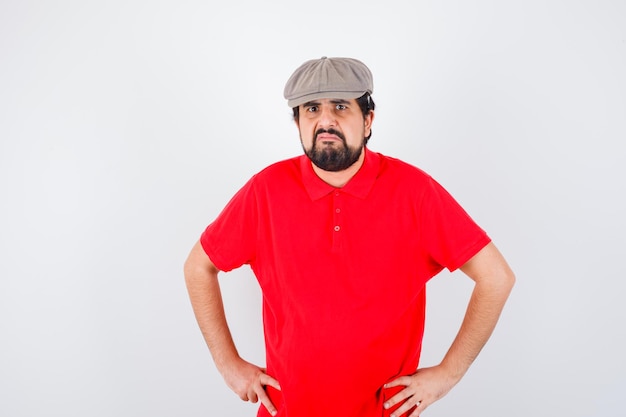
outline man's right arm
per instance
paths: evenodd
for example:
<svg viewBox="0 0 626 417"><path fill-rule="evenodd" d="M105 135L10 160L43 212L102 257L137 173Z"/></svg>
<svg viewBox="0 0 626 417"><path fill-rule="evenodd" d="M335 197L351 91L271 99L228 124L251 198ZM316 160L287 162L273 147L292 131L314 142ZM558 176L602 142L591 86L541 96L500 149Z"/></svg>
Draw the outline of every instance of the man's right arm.
<svg viewBox="0 0 626 417"><path fill-rule="evenodd" d="M191 251L185 263L184 271L187 288L196 319L218 370L222 375L227 384L242 400L254 402L261 401L272 415L276 414L276 409L265 392L264 386L269 385L280 390L278 381L266 374L264 369L258 367L244 360L239 356L226 321L222 298L218 278L218 269L207 255L198 241Z"/></svg>

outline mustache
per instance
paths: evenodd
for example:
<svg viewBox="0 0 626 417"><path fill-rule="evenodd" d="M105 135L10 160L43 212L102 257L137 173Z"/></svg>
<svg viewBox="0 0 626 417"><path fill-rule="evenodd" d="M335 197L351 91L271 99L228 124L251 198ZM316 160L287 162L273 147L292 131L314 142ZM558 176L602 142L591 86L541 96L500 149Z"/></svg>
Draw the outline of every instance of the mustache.
<svg viewBox="0 0 626 417"><path fill-rule="evenodd" d="M317 141L318 134L319 135L323 133L326 133L334 135L338 137L345 143L346 140L344 135L340 132L332 128L327 129L321 128L315 132L315 141Z"/></svg>

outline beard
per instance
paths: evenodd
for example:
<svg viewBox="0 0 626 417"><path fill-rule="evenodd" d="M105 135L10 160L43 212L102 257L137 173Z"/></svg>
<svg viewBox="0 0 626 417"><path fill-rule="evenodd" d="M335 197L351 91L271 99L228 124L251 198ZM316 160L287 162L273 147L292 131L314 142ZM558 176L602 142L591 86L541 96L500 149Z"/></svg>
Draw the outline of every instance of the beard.
<svg viewBox="0 0 626 417"><path fill-rule="evenodd" d="M357 162L360 157L365 145L365 138L358 148L349 147L342 133L334 129L319 129L316 131L312 146L309 150L303 147L305 153L315 166L323 170L334 172L345 170ZM322 133L327 133L332 134L341 139L341 143L323 144L318 144L317 136Z"/></svg>

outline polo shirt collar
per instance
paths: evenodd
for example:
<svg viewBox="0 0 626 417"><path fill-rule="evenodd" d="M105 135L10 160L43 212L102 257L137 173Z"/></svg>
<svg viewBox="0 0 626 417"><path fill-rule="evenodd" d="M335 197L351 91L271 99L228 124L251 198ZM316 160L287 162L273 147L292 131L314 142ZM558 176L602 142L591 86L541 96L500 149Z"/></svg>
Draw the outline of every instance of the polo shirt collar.
<svg viewBox="0 0 626 417"><path fill-rule="evenodd" d="M366 197L372 188L378 175L380 166L380 155L370 151L364 147L365 157L363 164L359 170L341 190L343 192L362 199ZM304 186L312 200L317 200L329 194L337 189L320 179L314 171L310 159L305 155L300 156L300 166Z"/></svg>

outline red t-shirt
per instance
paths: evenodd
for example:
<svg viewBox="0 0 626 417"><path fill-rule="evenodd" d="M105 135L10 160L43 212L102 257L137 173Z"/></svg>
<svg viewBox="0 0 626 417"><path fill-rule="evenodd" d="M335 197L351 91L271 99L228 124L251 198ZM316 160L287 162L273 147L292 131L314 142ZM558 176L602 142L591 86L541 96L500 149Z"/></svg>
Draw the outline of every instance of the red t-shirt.
<svg viewBox="0 0 626 417"><path fill-rule="evenodd" d="M491 240L439 184L421 170L398 160L366 150L365 162L358 173L342 189L335 188L318 179L305 155L271 165L253 177L233 198L214 222L208 226L201 238L203 248L217 268L225 272L249 263L263 292L263 313L268 373L281 383L282 392L267 389L281 417L357 416L362 417L384 416L382 402L391 396L381 386L399 376L412 374L417 370L424 327L425 283L445 267L452 271L461 266ZM270 416L262 405L258 416Z"/></svg>

